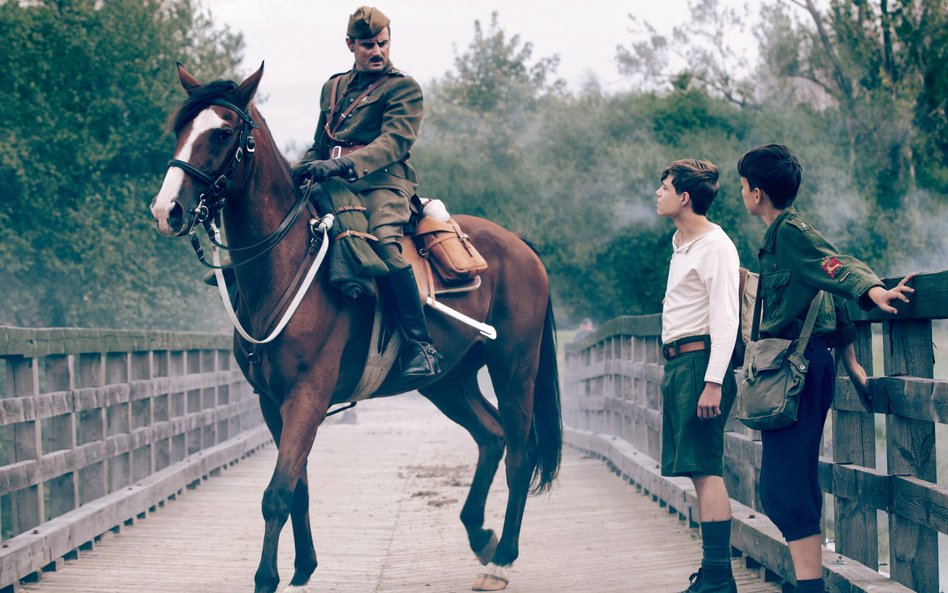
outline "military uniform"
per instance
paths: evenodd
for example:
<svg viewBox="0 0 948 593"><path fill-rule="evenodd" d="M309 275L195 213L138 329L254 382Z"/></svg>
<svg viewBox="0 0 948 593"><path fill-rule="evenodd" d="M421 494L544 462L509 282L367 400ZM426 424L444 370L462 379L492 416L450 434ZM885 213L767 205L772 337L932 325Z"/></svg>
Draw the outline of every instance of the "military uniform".
<svg viewBox="0 0 948 593"><path fill-rule="evenodd" d="M829 352L826 338L837 329L833 298L824 298L813 333L805 352L809 365L803 390L799 397L798 420L786 428L761 432L762 450L760 485L761 500L765 511L788 542L820 534L822 498L818 477L818 465L823 427L835 390L835 363ZM866 309L874 306L867 293L875 286L884 286L878 276L862 262L852 257L839 254L816 230L791 207L782 211L767 230L758 254L763 312L760 328L761 337L798 338L809 304L820 289L837 295L856 299Z"/></svg>
<svg viewBox="0 0 948 593"><path fill-rule="evenodd" d="M417 178L409 162L409 153L417 137L423 113L422 91L416 81L393 67L388 61L389 19L376 8L362 6L349 17L347 43L355 58L353 70L332 76L323 86L320 98L320 113L313 144L294 168L293 177L298 181L307 176L318 182L336 176L344 180L365 208L369 232L378 239L369 243L389 269L388 273L377 278L379 287L392 302L404 341L398 363L403 377L409 382L438 374L440 356L432 345L412 268L402 255L399 239L410 217L409 201L417 187Z"/></svg>
<svg viewBox="0 0 948 593"><path fill-rule="evenodd" d="M417 189L417 177L409 162L409 152L417 136L423 113L423 100L421 88L414 79L391 66L383 73L366 73L353 70L332 76L323 86L320 101L320 114L313 144L304 155L300 164L319 159L328 159L344 154L353 164L353 176L347 179L350 189L359 196L367 210L369 232L378 237L380 242L372 244L390 270L401 269L409 265L401 256L398 240L410 216L409 199ZM336 102L334 112L330 113L334 86Z"/></svg>

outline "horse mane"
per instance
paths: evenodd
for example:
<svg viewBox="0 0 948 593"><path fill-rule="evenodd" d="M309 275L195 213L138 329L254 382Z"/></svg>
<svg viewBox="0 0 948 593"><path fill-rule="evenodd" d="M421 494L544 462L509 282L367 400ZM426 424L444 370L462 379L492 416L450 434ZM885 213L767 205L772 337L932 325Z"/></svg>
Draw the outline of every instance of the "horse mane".
<svg viewBox="0 0 948 593"><path fill-rule="evenodd" d="M198 114L209 106L213 100L220 98L233 102L237 99L236 94L238 87L236 82L225 80L217 80L194 88L176 111L169 117L169 128L176 134L195 118Z"/></svg>

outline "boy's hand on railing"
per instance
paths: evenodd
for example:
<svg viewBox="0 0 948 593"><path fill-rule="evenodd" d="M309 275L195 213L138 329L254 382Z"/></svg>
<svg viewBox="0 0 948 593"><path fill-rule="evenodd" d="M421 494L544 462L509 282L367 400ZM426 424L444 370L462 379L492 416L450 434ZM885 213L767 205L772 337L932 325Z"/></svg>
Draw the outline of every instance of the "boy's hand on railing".
<svg viewBox="0 0 948 593"><path fill-rule="evenodd" d="M911 273L901 280L896 286L891 289L887 290L881 287L874 287L868 291L869 298L876 304L879 309L887 313L893 314L897 314L898 310L890 304L894 301L899 300L907 303L910 302L906 294L914 293L915 289L906 284L917 274Z"/></svg>

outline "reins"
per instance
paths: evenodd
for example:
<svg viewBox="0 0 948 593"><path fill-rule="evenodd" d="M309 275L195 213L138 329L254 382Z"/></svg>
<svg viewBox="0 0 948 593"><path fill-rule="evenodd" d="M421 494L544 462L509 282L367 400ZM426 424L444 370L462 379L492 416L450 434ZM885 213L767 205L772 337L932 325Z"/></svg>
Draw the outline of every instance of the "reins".
<svg viewBox="0 0 948 593"><path fill-rule="evenodd" d="M329 247L328 231L332 226L335 217L329 213L316 223L315 218L310 224L310 230L312 237L307 251L307 255L311 253L316 242L320 243L318 251L314 259L293 298L278 324L265 339L259 340L252 337L244 328L240 322L234 310L227 289L222 269L225 267L219 265L219 250L215 247L212 252L212 256L218 288L226 311L238 333L247 341L256 345L266 344L274 340L282 331L292 317L312 283ZM298 281L305 265L304 261L290 287ZM271 320L280 308L282 301L271 314Z"/></svg>
<svg viewBox="0 0 948 593"><path fill-rule="evenodd" d="M313 186L310 182L275 231L257 243L243 247L228 247L218 240L220 231L214 221L226 203L228 187L246 152L248 160L253 154L256 147L251 130L259 128L247 113L229 101L218 98L211 101L210 105L219 105L234 111L242 121L234 154L215 176L208 175L188 162L172 158L168 163L168 167L178 167L208 186L199 197L197 206L190 211L191 219L183 234L188 234L193 248L200 263L215 270L215 276L225 310L238 333L248 342L259 345L271 342L280 334L292 317L312 283L324 259L330 243L328 233L334 221L334 215L330 213L320 218L313 218L309 223L310 240L304 260L281 300L266 322L265 327L272 324L279 310L285 305L294 286L299 286L279 322L266 338L259 340L251 336L239 321L230 299L223 271L247 264L270 251L283 240L308 204ZM236 253L258 251L238 263L221 266L219 253L221 249ZM196 232L198 222L203 227L212 245L212 262L206 261L203 247ZM315 252L315 257L307 270L305 261Z"/></svg>

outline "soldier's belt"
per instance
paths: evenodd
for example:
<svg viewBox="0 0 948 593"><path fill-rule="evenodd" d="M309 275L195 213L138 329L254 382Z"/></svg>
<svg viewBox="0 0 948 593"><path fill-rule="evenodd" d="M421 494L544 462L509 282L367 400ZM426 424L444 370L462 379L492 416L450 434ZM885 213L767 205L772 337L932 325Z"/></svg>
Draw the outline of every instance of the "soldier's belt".
<svg viewBox="0 0 948 593"><path fill-rule="evenodd" d="M336 145L331 147L330 152L330 158L333 159L348 155L355 151L365 147L367 145L352 145L350 146Z"/></svg>

